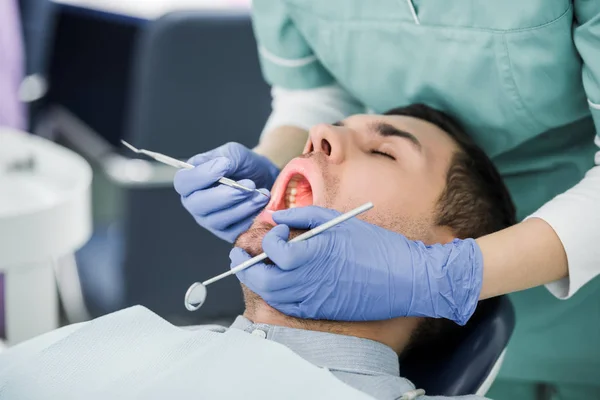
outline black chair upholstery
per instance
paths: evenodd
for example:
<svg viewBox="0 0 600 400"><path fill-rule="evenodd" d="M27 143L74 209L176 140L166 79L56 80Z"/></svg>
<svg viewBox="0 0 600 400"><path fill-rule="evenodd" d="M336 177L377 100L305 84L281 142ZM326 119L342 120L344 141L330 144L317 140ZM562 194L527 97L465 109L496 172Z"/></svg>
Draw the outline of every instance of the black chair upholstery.
<svg viewBox="0 0 600 400"><path fill-rule="evenodd" d="M251 147L257 143L260 132L270 112L270 90L262 78L250 18L247 13L173 12L147 25L140 42L132 76L133 83L130 106L130 119L125 138L136 146L162 152L183 159L231 141L239 142ZM171 320L194 323L219 318L235 316L244 309L239 283L234 277L215 284L204 307L196 313L187 312L183 306L183 296L189 284L222 272L229 268L228 254L231 246L199 227L183 208L175 191L170 184L165 187L127 190L123 225L126 304L142 304Z"/></svg>
<svg viewBox="0 0 600 400"><path fill-rule="evenodd" d="M515 315L513 306L507 296L501 296L480 302L476 312L469 322L458 330L457 339L447 344L450 351L424 355L416 352L401 361L401 375L409 379L419 388L423 388L428 395L437 395L456 396L476 393L484 383L507 346L515 326Z"/></svg>

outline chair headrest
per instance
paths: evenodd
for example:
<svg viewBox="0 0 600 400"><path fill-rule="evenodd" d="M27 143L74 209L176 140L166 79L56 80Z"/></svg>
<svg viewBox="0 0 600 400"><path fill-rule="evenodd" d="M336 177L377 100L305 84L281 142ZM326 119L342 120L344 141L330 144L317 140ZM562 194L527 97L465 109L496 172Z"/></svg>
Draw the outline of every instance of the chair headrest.
<svg viewBox="0 0 600 400"><path fill-rule="evenodd" d="M401 359L401 375L412 381L416 387L424 389L428 395L437 395L456 396L476 393L482 385L507 346L515 326L515 315L513 307L507 296L501 296L480 302L474 315L465 326L456 328L457 335L453 338L442 344L446 351L436 352L420 351L416 349Z"/></svg>

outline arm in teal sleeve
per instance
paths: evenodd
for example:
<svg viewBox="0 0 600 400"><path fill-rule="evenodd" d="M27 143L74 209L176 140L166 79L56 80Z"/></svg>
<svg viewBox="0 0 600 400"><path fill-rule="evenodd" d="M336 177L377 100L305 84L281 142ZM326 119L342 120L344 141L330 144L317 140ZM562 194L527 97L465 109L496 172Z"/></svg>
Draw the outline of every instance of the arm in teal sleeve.
<svg viewBox="0 0 600 400"><path fill-rule="evenodd" d="M320 62L309 44L295 25L287 10L287 5L279 0L253 0L252 13L253 25L259 51L259 58L265 79L271 86L277 86L287 89L308 89L320 87L334 83L334 79L324 66Z"/></svg>

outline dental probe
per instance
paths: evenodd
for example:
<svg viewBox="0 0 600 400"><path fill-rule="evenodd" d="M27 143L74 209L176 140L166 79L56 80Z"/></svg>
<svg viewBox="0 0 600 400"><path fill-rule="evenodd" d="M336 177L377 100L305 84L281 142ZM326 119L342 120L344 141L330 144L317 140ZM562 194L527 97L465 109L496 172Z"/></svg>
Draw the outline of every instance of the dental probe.
<svg viewBox="0 0 600 400"><path fill-rule="evenodd" d="M169 165L176 168L185 169L192 169L195 167L190 164L171 157L160 153L155 152L137 148L125 141L121 140L122 143L131 150L139 154L143 154L152 158L164 164ZM269 197L269 195L260 191L261 190L248 188L242 185L231 179L223 177L218 180L219 183L241 190L251 192L257 192L266 197Z"/></svg>
<svg viewBox="0 0 600 400"><path fill-rule="evenodd" d="M235 274L248 268L268 258L265 252L248 260L226 272L209 279L203 282L196 282L191 285L187 291L184 299L184 303L187 310L192 311L198 310L204 304L207 294L206 286L210 284L218 281L228 276ZM373 203L369 202L359 207L341 215L329 221L290 240L289 243L304 241L317 235L349 219L367 211L374 207Z"/></svg>

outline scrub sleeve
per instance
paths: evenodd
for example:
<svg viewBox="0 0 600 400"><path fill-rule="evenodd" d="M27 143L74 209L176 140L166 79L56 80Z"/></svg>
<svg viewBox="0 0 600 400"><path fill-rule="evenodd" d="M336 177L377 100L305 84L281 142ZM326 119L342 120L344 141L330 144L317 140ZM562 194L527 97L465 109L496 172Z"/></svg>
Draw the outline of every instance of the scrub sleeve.
<svg viewBox="0 0 600 400"><path fill-rule="evenodd" d="M287 14L285 2L280 1L253 1L253 26L258 46L260 63L266 81L273 86L283 85L288 89L306 89L326 86L334 83L334 78L323 66L292 21Z"/></svg>
<svg viewBox="0 0 600 400"><path fill-rule="evenodd" d="M258 46L260 63L265 80L272 86L272 112L261 135L261 141L275 128L286 125L295 126L307 130L319 123L331 123L343 119L347 116L365 112L365 107L339 85L327 69L321 63L287 14L284 3L280 1L258 0L253 3L253 24Z"/></svg>

